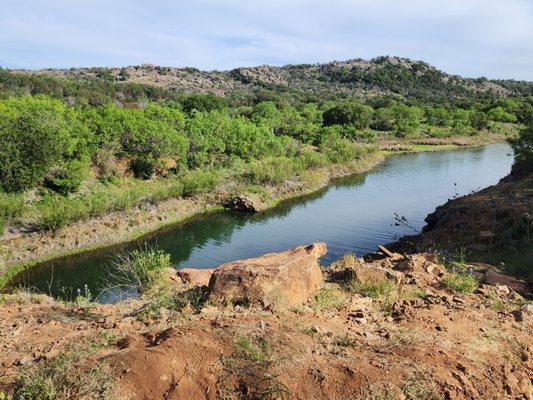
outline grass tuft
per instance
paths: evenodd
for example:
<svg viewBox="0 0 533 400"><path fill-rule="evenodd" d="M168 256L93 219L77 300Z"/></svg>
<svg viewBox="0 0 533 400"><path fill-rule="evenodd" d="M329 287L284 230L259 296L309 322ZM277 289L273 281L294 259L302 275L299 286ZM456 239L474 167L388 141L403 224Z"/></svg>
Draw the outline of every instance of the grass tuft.
<svg viewBox="0 0 533 400"><path fill-rule="evenodd" d="M458 293L469 294L473 293L475 289L479 286L478 281L472 276L465 274L453 274L448 277L442 280L443 285L449 288L454 292Z"/></svg>

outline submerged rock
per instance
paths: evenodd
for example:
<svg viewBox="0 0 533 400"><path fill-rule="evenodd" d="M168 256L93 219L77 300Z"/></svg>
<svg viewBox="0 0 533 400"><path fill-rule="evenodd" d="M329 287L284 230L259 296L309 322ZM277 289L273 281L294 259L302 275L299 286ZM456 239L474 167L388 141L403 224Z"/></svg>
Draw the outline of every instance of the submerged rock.
<svg viewBox="0 0 533 400"><path fill-rule="evenodd" d="M284 309L303 304L316 292L323 279L321 270L318 263L318 258L326 254L327 250L325 243L316 243L311 245L297 247L283 252L267 254L257 258L241 260L221 265L214 271L209 284L209 301L216 304L234 304L257 305L267 308Z"/></svg>

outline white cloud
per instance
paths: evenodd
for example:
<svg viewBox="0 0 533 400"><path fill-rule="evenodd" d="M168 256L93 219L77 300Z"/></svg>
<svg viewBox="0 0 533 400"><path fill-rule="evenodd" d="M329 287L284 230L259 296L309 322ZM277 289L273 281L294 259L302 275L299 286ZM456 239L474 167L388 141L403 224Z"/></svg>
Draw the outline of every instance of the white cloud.
<svg viewBox="0 0 533 400"><path fill-rule="evenodd" d="M9 0L4 2L0 20L0 58L7 64L33 68L90 65L123 65L150 62L163 65L194 66L206 69L223 69L244 65L325 62L333 59L366 58L387 54L422 59L448 72L466 75L533 80L533 2L526 0L386 0L269 0L224 0L175 1L169 0L138 1L130 0L42 0L37 2L26 0Z"/></svg>

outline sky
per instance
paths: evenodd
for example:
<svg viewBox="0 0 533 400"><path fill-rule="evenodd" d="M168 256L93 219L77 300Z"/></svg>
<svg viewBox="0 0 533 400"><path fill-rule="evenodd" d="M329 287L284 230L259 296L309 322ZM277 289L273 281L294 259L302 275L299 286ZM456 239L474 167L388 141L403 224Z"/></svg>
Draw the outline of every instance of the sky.
<svg viewBox="0 0 533 400"><path fill-rule="evenodd" d="M469 77L508 78L533 81L533 0L238 0L0 0L0 67L33 69L90 66L122 66L149 63L165 66L191 66L206 70L220 70L244 66L313 63L391 55L425 61L446 72Z"/></svg>

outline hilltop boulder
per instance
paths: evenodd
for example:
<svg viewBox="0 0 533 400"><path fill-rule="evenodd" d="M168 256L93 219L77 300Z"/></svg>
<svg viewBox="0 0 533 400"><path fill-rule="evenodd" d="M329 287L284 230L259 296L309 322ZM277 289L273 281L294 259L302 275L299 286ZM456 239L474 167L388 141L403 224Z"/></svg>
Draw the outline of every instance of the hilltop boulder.
<svg viewBox="0 0 533 400"><path fill-rule="evenodd" d="M221 265L214 271L209 284L209 302L216 304L231 304L254 305L266 308L285 309L304 303L316 292L323 280L322 273L318 263L318 258L326 254L327 250L325 243L315 243L308 246L301 246L283 252L267 254L260 257L237 261Z"/></svg>

